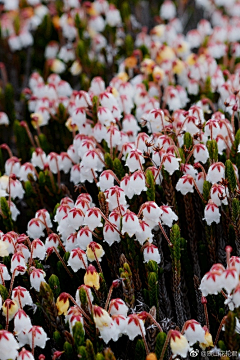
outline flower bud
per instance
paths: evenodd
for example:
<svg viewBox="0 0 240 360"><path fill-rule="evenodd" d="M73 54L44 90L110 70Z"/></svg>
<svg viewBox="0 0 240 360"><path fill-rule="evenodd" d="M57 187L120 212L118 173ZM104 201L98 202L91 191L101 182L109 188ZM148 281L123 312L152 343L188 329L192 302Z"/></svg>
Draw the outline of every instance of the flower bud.
<svg viewBox="0 0 240 360"><path fill-rule="evenodd" d="M173 355L179 355L185 358L186 358L188 352L190 348L187 340L179 331L174 330L172 331L171 332L170 345Z"/></svg>
<svg viewBox="0 0 240 360"><path fill-rule="evenodd" d="M97 328L100 330L101 330L105 327L107 327L111 324L112 320L110 316L107 311L98 306L94 306L93 309L93 318Z"/></svg>
<svg viewBox="0 0 240 360"><path fill-rule="evenodd" d="M96 270L94 266L90 265L89 265L85 274L84 279L84 284L91 287L95 287L95 288L97 291L100 287L99 279L99 275Z"/></svg>
<svg viewBox="0 0 240 360"><path fill-rule="evenodd" d="M95 261L95 255L100 262L102 257L105 253L101 245L95 242L90 242L90 244L88 244L86 253L89 260L90 261Z"/></svg>
<svg viewBox="0 0 240 360"><path fill-rule="evenodd" d="M67 293L63 293L59 295L56 302L56 306L58 310L58 315L62 315L62 314L66 315L69 307L70 305L68 295Z"/></svg>
<svg viewBox="0 0 240 360"><path fill-rule="evenodd" d="M18 305L16 301L10 299L6 299L2 307L3 314L6 318L8 315L8 319L10 320L14 317L18 310Z"/></svg>

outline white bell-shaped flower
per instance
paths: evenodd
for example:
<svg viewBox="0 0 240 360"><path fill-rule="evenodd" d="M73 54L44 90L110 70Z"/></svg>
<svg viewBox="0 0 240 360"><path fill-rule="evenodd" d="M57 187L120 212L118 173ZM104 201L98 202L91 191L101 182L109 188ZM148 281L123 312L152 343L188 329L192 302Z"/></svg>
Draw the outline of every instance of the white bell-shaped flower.
<svg viewBox="0 0 240 360"><path fill-rule="evenodd" d="M140 195L142 191L146 191L147 190L146 185L144 173L140 170L138 170L131 175L129 183L129 186L132 191L135 195Z"/></svg>
<svg viewBox="0 0 240 360"><path fill-rule="evenodd" d="M143 154L140 150L136 149L134 149L130 151L126 161L126 164L131 172L133 172L136 170L138 170L142 163L143 164L145 161L143 155Z"/></svg>
<svg viewBox="0 0 240 360"><path fill-rule="evenodd" d="M162 222L166 225L171 228L173 224L173 222L178 220L178 216L175 213L171 208L170 206L164 205L162 206L160 206L160 208L162 211L160 215L160 218Z"/></svg>
<svg viewBox="0 0 240 360"><path fill-rule="evenodd" d="M11 261L11 270L12 274L17 267L21 267L22 269L21 273L19 270L15 271L15 275L22 274L27 270L27 266L26 263L25 258L22 252L17 252L12 256Z"/></svg>
<svg viewBox="0 0 240 360"><path fill-rule="evenodd" d="M135 237L136 235L136 239L142 246L146 240L147 241L150 243L152 242L153 236L151 229L151 228L145 221L141 220L139 220L140 230L136 232Z"/></svg>
<svg viewBox="0 0 240 360"><path fill-rule="evenodd" d="M49 212L45 209L41 209L37 211L35 215L35 218L37 218L41 220L42 220L42 221L45 225L46 226L50 228L52 227L52 224Z"/></svg>
<svg viewBox="0 0 240 360"><path fill-rule="evenodd" d="M107 195L107 202L109 203L109 207L110 211L111 211L122 205L126 205L126 202L124 190L117 186L114 186L110 188Z"/></svg>
<svg viewBox="0 0 240 360"><path fill-rule="evenodd" d="M142 207L143 219L148 225L152 228L158 224L160 220L160 216L162 212L161 210L156 203L152 201L147 201L149 202L145 202Z"/></svg>
<svg viewBox="0 0 240 360"><path fill-rule="evenodd" d="M191 175L185 174L187 175L183 175L178 181L176 185L176 190L179 191L184 195L185 195L190 192L193 193L194 191L194 184L193 177Z"/></svg>
<svg viewBox="0 0 240 360"><path fill-rule="evenodd" d="M23 331L26 332L27 332L30 330L32 326L30 317L26 314L24 310L20 309L19 309L14 318L14 332L16 335Z"/></svg>
<svg viewBox="0 0 240 360"><path fill-rule="evenodd" d="M232 291L237 285L239 281L239 276L237 270L234 268L229 268L225 270L222 275L222 287L226 290L229 295Z"/></svg>
<svg viewBox="0 0 240 360"><path fill-rule="evenodd" d="M138 218L135 213L134 213L129 210L128 209L124 215L123 214L122 221L122 234L126 233L125 232L131 237L138 231L140 230L140 227Z"/></svg>
<svg viewBox="0 0 240 360"><path fill-rule="evenodd" d="M205 274L201 281L201 283L199 289L201 290L202 294L204 297L208 295L209 294L213 294L217 295L222 289L222 273L223 272L214 270L215 271L211 271Z"/></svg>
<svg viewBox="0 0 240 360"><path fill-rule="evenodd" d="M18 353L19 345L12 333L9 332L5 330L0 330L0 358L3 360L11 359L15 359L17 357Z"/></svg>
<svg viewBox="0 0 240 360"><path fill-rule="evenodd" d="M143 253L144 259L144 263L146 263L152 260L153 261L155 261L158 265L161 261L161 258L157 247L154 245L150 243L146 243L148 244L144 245L144 249Z"/></svg>
<svg viewBox="0 0 240 360"><path fill-rule="evenodd" d="M45 273L42 269L38 269L33 267L31 267L30 280L31 287L33 287L38 293L40 290L41 281L42 282L46 282L44 278L46 274Z"/></svg>
<svg viewBox="0 0 240 360"><path fill-rule="evenodd" d="M227 193L226 195L226 189L223 185L217 184L213 184L211 189L210 194L211 198L213 201L217 206L221 206L222 202L225 205L229 204L228 203L227 195L228 194L228 190L227 188Z"/></svg>
<svg viewBox="0 0 240 360"><path fill-rule="evenodd" d="M46 252L45 246L43 242L39 239L35 239L32 243L32 257L35 258L40 258L38 259L43 260L45 258Z"/></svg>
<svg viewBox="0 0 240 360"><path fill-rule="evenodd" d="M34 357L31 352L27 350L24 348L22 348L18 355L16 360L34 360Z"/></svg>
<svg viewBox="0 0 240 360"><path fill-rule="evenodd" d="M82 210L78 208L74 207L68 212L68 221L71 226L76 229L83 225L84 219L84 214Z"/></svg>
<svg viewBox="0 0 240 360"><path fill-rule="evenodd" d="M104 239L103 241L107 242L110 247L114 242L120 242L121 240L120 235L116 230L115 226L112 225L106 222L105 226L104 224L103 233Z"/></svg>
<svg viewBox="0 0 240 360"><path fill-rule="evenodd" d="M218 206L211 200L210 199L208 203L205 207L204 212L204 216L203 220L206 220L208 226L209 224L209 226L214 222L216 222L218 224L220 221L221 215Z"/></svg>
<svg viewBox="0 0 240 360"><path fill-rule="evenodd" d="M86 269L88 265L87 257L85 252L79 248L76 248L71 251L70 256L68 261L68 265L72 268L74 272L76 272L80 269Z"/></svg>
<svg viewBox="0 0 240 360"><path fill-rule="evenodd" d="M78 231L77 236L77 242L80 248L84 250L86 250L87 246L92 240L92 233L90 229L86 226L85 226Z"/></svg>
<svg viewBox="0 0 240 360"><path fill-rule="evenodd" d="M39 326L32 326L32 327L27 334L28 336L28 343L32 349L33 346L34 348L37 346L41 347L43 350L46 346L46 341L48 340L47 335L43 328Z"/></svg>
<svg viewBox="0 0 240 360"><path fill-rule="evenodd" d="M39 238L45 235L43 231L45 227L42 222L38 219L34 218L28 222L28 228L27 233L29 237L35 239L35 238Z"/></svg>
<svg viewBox="0 0 240 360"><path fill-rule="evenodd" d="M132 314L127 317L126 334L129 338L131 341L135 339L135 337L139 335L142 336L142 333L145 335L146 333L143 320L139 319L139 318L136 314ZM141 331L142 329L142 332Z"/></svg>
<svg viewBox="0 0 240 360"><path fill-rule="evenodd" d="M7 268L6 265L5 265L1 263L0 264L0 271L2 275L1 277L0 275L0 284L3 285L2 282L2 277L4 281L7 281L11 279L11 277L10 276Z"/></svg>
<svg viewBox="0 0 240 360"><path fill-rule="evenodd" d="M195 320L189 320L185 323L184 327L185 331L184 330L184 335L187 339L189 343L190 346L196 343L196 342L203 343L205 339L205 332L201 325Z"/></svg>
<svg viewBox="0 0 240 360"><path fill-rule="evenodd" d="M109 306L109 311L110 315L122 315L126 317L129 309L123 300L119 298L116 298L111 300Z"/></svg>
<svg viewBox="0 0 240 360"><path fill-rule="evenodd" d="M179 170L179 163L181 160L180 158L176 158L175 155L171 154L172 153L169 153L165 154L163 158L164 158L163 162L164 168L171 176L176 170Z"/></svg>
<svg viewBox="0 0 240 360"><path fill-rule="evenodd" d="M103 226L101 220L102 218L100 212L98 208L89 208L91 209L87 210L86 215L85 213L84 224L91 230L93 230L98 227L102 227Z"/></svg>
<svg viewBox="0 0 240 360"><path fill-rule="evenodd" d="M195 146L194 144L194 149L193 154L195 162L200 162L204 164L206 163L209 157L209 153L207 147L203 144L196 144Z"/></svg>
<svg viewBox="0 0 240 360"><path fill-rule="evenodd" d="M216 162L209 167L207 175L206 180L212 183L213 184L218 182L225 178L225 168L224 164L220 162Z"/></svg>
<svg viewBox="0 0 240 360"><path fill-rule="evenodd" d="M33 303L33 301L29 292L26 288L19 286L18 286L14 288L12 292L12 299L17 302L17 303L20 308L20 303L22 308L23 307L26 305L27 305L31 306Z"/></svg>

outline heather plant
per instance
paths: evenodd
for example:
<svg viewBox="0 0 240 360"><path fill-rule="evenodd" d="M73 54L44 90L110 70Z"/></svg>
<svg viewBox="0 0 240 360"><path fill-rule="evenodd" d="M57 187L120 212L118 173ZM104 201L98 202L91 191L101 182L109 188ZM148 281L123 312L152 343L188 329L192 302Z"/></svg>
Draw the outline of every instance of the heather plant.
<svg viewBox="0 0 240 360"><path fill-rule="evenodd" d="M0 137L0 360L21 359L146 360L200 358L238 359L240 350L239 312L240 238L240 192L239 181L240 159L239 97L240 83L239 77L240 1L198 0L195 5L204 9L204 16L193 30L185 31L180 13L184 7L167 0L162 3L151 29L145 27L136 19L139 2L97 0L93 2L66 1L5 1L1 5L0 20L1 28ZM155 12L154 0L149 8Z"/></svg>

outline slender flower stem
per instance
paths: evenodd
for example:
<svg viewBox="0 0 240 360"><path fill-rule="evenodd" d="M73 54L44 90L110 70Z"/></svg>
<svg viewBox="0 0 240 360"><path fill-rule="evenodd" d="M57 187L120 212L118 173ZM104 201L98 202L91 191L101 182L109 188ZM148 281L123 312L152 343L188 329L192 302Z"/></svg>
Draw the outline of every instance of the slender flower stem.
<svg viewBox="0 0 240 360"><path fill-rule="evenodd" d="M97 209L98 209L98 210L103 218L104 218L104 220L110 224L110 225L114 227L114 229L119 233L117 234L122 235L120 231L117 229L116 225L110 222L109 220L99 208L95 208Z"/></svg>
<svg viewBox="0 0 240 360"><path fill-rule="evenodd" d="M154 179L155 184L156 182L156 181L161 171L163 165L164 159L165 161L165 156L163 156L163 157L158 170L156 175Z"/></svg>
<svg viewBox="0 0 240 360"><path fill-rule="evenodd" d="M227 318L227 316L224 316L224 317L221 322L219 326L217 334L215 339L214 346L216 346L219 336L223 326L224 325Z"/></svg>
<svg viewBox="0 0 240 360"><path fill-rule="evenodd" d="M142 336L142 340L143 338L145 348L147 355L150 353L146 340L141 324L139 319L137 319L138 321L138 325Z"/></svg>
<svg viewBox="0 0 240 360"><path fill-rule="evenodd" d="M0 144L0 148L3 149L7 150L8 154L9 154L9 158L13 157L13 154L11 150L7 144L2 144L1 146Z"/></svg>
<svg viewBox="0 0 240 360"><path fill-rule="evenodd" d="M14 282L15 276L17 269L18 268L15 268L12 275L10 286L8 296L9 299L11 295Z"/></svg>
<svg viewBox="0 0 240 360"><path fill-rule="evenodd" d="M3 271L1 267L0 268L0 275L1 281L3 286L5 287L5 282L3 276Z"/></svg>
<svg viewBox="0 0 240 360"><path fill-rule="evenodd" d="M20 125L25 128L26 131L29 139L34 149L36 149L36 145L35 145L33 137L29 129L28 125L26 121L21 121Z"/></svg>
<svg viewBox="0 0 240 360"><path fill-rule="evenodd" d="M33 330L32 333L32 354L34 357L34 342L35 330Z"/></svg>
<svg viewBox="0 0 240 360"><path fill-rule="evenodd" d="M227 294L222 290L221 289L221 293L224 297L226 300L228 298Z"/></svg>
<svg viewBox="0 0 240 360"><path fill-rule="evenodd" d="M192 178L195 188L203 202L206 204L207 202L203 197L198 187L194 178L192 176Z"/></svg>
<svg viewBox="0 0 240 360"><path fill-rule="evenodd" d="M55 252L58 258L62 264L64 268L70 277L73 278L73 276L67 267L64 261L60 255L57 249L53 246L52 248Z"/></svg>
<svg viewBox="0 0 240 360"><path fill-rule="evenodd" d="M61 183L61 175L59 167L58 160L59 159L55 158L57 170L57 180L59 189L60 191Z"/></svg>
<svg viewBox="0 0 240 360"><path fill-rule="evenodd" d="M163 228L162 224L160 222L160 220L158 224L162 232L170 247L173 247L173 245L167 235L164 229Z"/></svg>
<svg viewBox="0 0 240 360"><path fill-rule="evenodd" d="M147 313L148 316L154 323L158 328L160 332L163 332L163 330L160 325L154 318L150 313Z"/></svg>
<svg viewBox="0 0 240 360"><path fill-rule="evenodd" d="M8 332L9 320L9 305L7 301L6 308L7 306L6 320L6 329Z"/></svg>
<svg viewBox="0 0 240 360"><path fill-rule="evenodd" d="M94 180L97 185L98 181L96 177L93 169L91 167L91 172L93 176Z"/></svg>
<svg viewBox="0 0 240 360"><path fill-rule="evenodd" d="M17 295L20 308L23 309L21 299L19 292L18 291Z"/></svg>
<svg viewBox="0 0 240 360"><path fill-rule="evenodd" d="M204 312L206 321L206 325L208 329L210 329L209 318L208 316L207 303L205 303L203 304L204 308Z"/></svg>
<svg viewBox="0 0 240 360"><path fill-rule="evenodd" d="M113 289L114 288L112 284L111 286L108 293L107 299L105 305L105 310L107 311L108 306L112 295ZM108 311L109 313L111 309L110 306Z"/></svg>
<svg viewBox="0 0 240 360"><path fill-rule="evenodd" d="M159 360L163 360L168 344L170 340L172 330L168 330L170 331L168 333L164 344L162 350Z"/></svg>
<svg viewBox="0 0 240 360"><path fill-rule="evenodd" d="M95 260L97 263L98 268L100 273L103 273L100 263L96 254L95 248L94 247L90 249L94 252L93 253L95 258Z"/></svg>
<svg viewBox="0 0 240 360"><path fill-rule="evenodd" d="M77 307L82 314L89 322L92 322L91 318L87 315L83 309L78 305L73 297L69 294L67 294L69 298Z"/></svg>
<svg viewBox="0 0 240 360"><path fill-rule="evenodd" d="M201 165L198 161L198 163L195 163L194 166L196 168L201 168L202 171L204 175L204 180L206 180L206 172L203 166L202 167L202 163Z"/></svg>

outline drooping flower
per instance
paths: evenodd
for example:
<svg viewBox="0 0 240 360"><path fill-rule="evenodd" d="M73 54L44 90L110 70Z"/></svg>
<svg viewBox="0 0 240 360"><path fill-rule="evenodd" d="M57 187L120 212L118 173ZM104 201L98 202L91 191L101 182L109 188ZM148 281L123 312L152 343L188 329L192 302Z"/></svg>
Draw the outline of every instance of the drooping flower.
<svg viewBox="0 0 240 360"><path fill-rule="evenodd" d="M182 335L179 331L175 330L172 330L171 332L170 345L172 352L174 356L179 355L183 357L184 358L186 358L189 350L190 350L190 348L186 337Z"/></svg>
<svg viewBox="0 0 240 360"><path fill-rule="evenodd" d="M202 219L206 220L208 226L209 224L209 226L214 222L216 222L218 224L220 221L221 214L220 213L218 206L211 200L210 199L204 210L204 218Z"/></svg>
<svg viewBox="0 0 240 360"><path fill-rule="evenodd" d="M66 315L69 307L70 306L68 294L64 293L63 293L59 295L56 302L56 306L58 310L58 315L62 315L62 314Z"/></svg>
<svg viewBox="0 0 240 360"><path fill-rule="evenodd" d="M197 342L204 342L205 338L205 332L201 325L195 320L189 320L185 323L184 327L185 331L184 330L184 335L185 335L188 341L190 346L196 343Z"/></svg>
<svg viewBox="0 0 240 360"><path fill-rule="evenodd" d="M89 261L93 261L97 258L100 262L102 257L105 253L101 245L93 241L87 245L87 247L86 254L89 260ZM96 258L95 257L96 255Z"/></svg>
<svg viewBox="0 0 240 360"><path fill-rule="evenodd" d="M96 270L94 266L93 265L89 265L86 271L84 278L84 284L90 287L95 287L97 291L100 288L99 275Z"/></svg>
<svg viewBox="0 0 240 360"><path fill-rule="evenodd" d="M18 354L18 350L20 346L14 337L13 334L5 330L0 330L0 358L3 360L11 359L15 359L16 358Z"/></svg>

